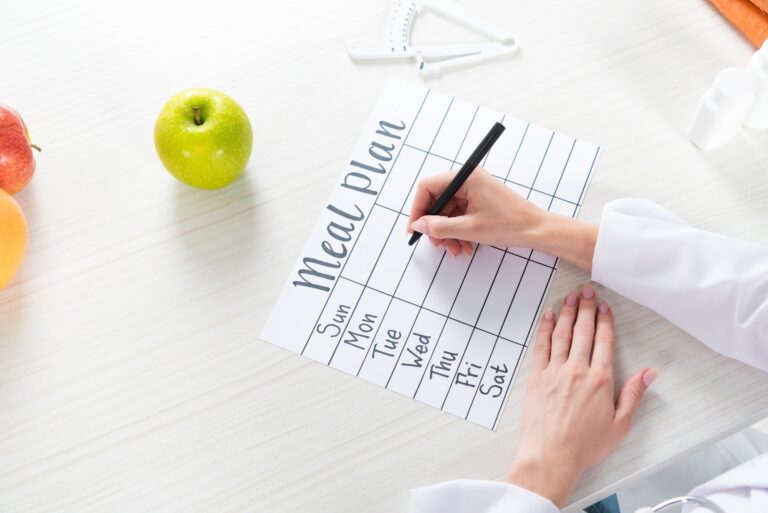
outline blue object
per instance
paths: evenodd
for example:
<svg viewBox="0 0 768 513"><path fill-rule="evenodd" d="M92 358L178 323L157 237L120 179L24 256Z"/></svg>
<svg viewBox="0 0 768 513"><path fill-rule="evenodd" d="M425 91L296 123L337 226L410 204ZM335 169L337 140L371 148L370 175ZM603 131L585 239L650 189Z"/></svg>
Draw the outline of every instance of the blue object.
<svg viewBox="0 0 768 513"><path fill-rule="evenodd" d="M585 513L620 513L619 503L616 495L614 494L584 509Z"/></svg>

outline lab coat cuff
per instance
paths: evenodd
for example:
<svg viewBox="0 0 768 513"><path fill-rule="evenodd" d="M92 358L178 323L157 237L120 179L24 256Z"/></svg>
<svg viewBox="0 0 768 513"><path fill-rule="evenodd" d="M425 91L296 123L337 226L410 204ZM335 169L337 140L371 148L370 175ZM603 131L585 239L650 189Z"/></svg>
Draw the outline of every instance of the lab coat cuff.
<svg viewBox="0 0 768 513"><path fill-rule="evenodd" d="M634 274L638 267L639 259L643 257L643 241L641 236L652 226L663 225L675 225L686 226L685 221L648 200L636 198L628 198L613 201L605 205L602 214L592 264L592 280L614 289L621 293L625 293L620 284L623 278Z"/></svg>
<svg viewBox="0 0 768 513"><path fill-rule="evenodd" d="M550 500L523 488L509 484L491 481L463 480L457 480L411 490L411 513L556 513L559 511Z"/></svg>

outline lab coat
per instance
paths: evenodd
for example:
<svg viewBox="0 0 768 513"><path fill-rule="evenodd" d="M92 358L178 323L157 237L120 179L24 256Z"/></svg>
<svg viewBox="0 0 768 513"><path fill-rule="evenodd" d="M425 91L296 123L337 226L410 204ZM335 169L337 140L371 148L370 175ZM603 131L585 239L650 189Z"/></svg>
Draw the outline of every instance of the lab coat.
<svg viewBox="0 0 768 513"><path fill-rule="evenodd" d="M718 352L768 372L768 246L732 238L694 228L678 217L653 203L642 199L624 199L607 204L603 211L593 262L592 279L636 302L649 307ZM504 483L487 481L459 480L413 490L411 513L557 513L557 508L547 499L520 487ZM730 513L763 513L768 511L768 455L763 455L743 464L716 478L695 488L691 493L709 497ZM688 509L696 513L704 510Z"/></svg>

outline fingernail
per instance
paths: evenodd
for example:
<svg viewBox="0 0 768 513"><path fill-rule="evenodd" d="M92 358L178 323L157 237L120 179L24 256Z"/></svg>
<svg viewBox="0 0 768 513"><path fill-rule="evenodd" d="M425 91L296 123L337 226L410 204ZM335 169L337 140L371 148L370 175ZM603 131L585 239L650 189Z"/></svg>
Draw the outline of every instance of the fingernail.
<svg viewBox="0 0 768 513"><path fill-rule="evenodd" d="M543 317L545 321L553 321L554 319L554 313L552 309L551 308L547 308L545 312Z"/></svg>
<svg viewBox="0 0 768 513"><path fill-rule="evenodd" d="M643 382L643 383L646 388L650 386L656 378L657 376L657 372L652 369L648 369L650 370L645 371L642 378Z"/></svg>
<svg viewBox="0 0 768 513"><path fill-rule="evenodd" d="M585 285L582 290L582 296L586 299L590 299L594 298L595 294L594 289L589 285Z"/></svg>
<svg viewBox="0 0 768 513"><path fill-rule="evenodd" d="M601 301L598 307L599 312L604 314L609 312L610 310L608 304L603 301L602 303Z"/></svg>
<svg viewBox="0 0 768 513"><path fill-rule="evenodd" d="M566 304L571 306L576 305L577 301L577 297L575 293L573 292L568 292L570 293L566 296L565 301Z"/></svg>
<svg viewBox="0 0 768 513"><path fill-rule="evenodd" d="M419 219L411 224L411 227L414 231L419 232L423 234L428 235L427 228L427 224L423 219Z"/></svg>

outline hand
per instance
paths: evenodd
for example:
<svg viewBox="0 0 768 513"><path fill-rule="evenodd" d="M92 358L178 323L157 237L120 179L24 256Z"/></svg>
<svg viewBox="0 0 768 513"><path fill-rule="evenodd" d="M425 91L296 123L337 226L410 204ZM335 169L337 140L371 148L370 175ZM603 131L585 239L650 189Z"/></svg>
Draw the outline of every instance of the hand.
<svg viewBox="0 0 768 513"><path fill-rule="evenodd" d="M597 235L597 226L578 221L542 210L509 188L482 168L478 168L469 177L443 211L442 215L430 216L426 214L434 202L455 176L454 172L439 174L420 181L414 199L408 225L408 232L418 231L428 236L433 244L445 246L448 251L455 256L462 252L472 254L472 242L502 247L513 246L534 248L553 254L590 271Z"/></svg>
<svg viewBox="0 0 768 513"><path fill-rule="evenodd" d="M603 460L629 432L632 418L645 392L657 375L653 369L643 369L627 380L614 402L613 366L615 341L612 315L609 306L602 301L598 307L594 291L590 286L584 286L580 299L573 291L566 297L558 319L550 309L543 315L536 338L532 371L529 381L523 414L520 447L505 481L526 488L547 498L561 508L583 471Z"/></svg>
<svg viewBox="0 0 768 513"><path fill-rule="evenodd" d="M541 223L541 219L546 213L511 190L484 169L478 168L469 177L446 207L442 215L431 216L425 215L436 199L448 186L456 173L450 172L435 175L420 181L415 195L409 220L409 232L418 231L429 237L433 244L445 246L448 251L455 255L463 251L471 255L472 249L471 242L500 246L529 246L532 239L529 232Z"/></svg>

